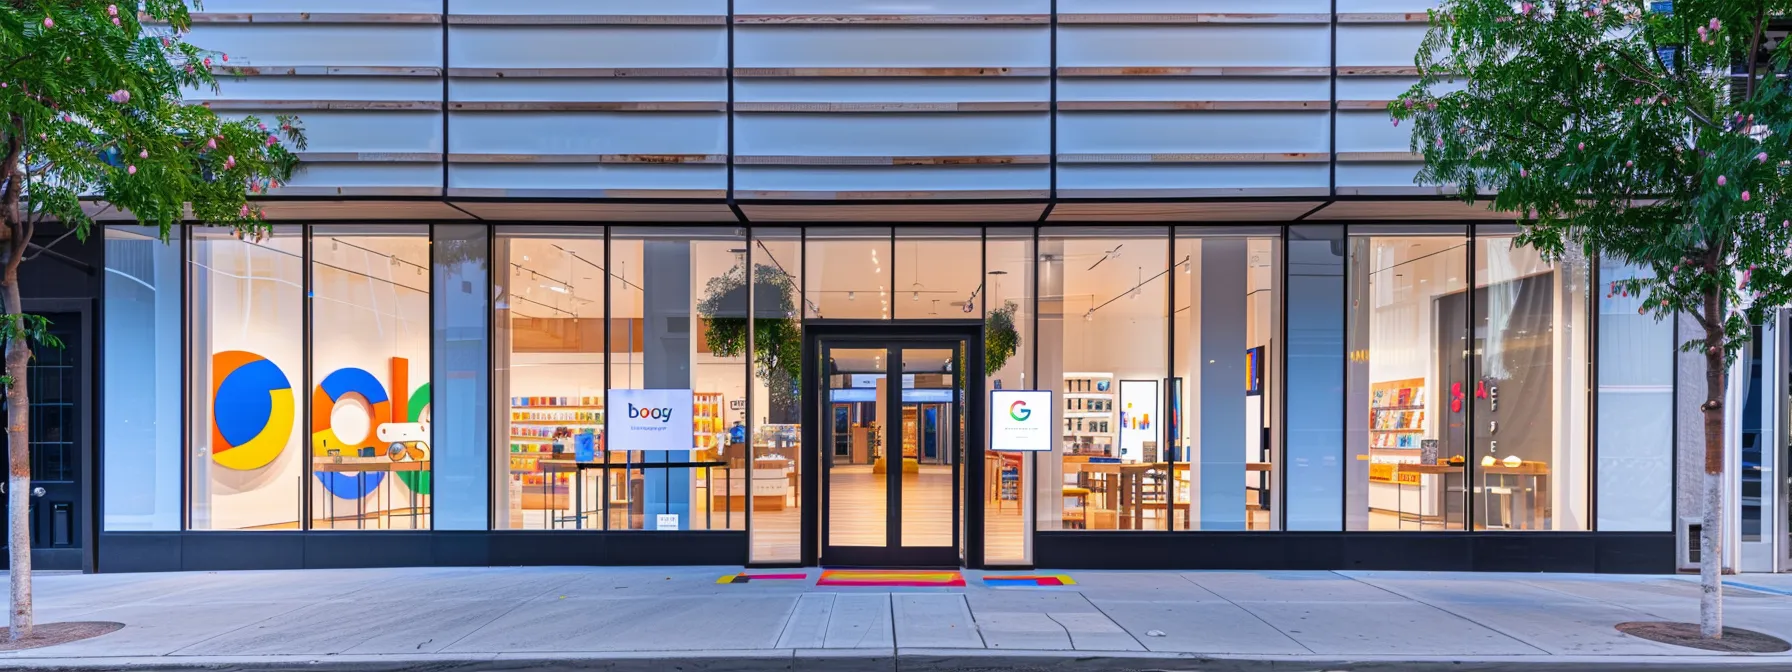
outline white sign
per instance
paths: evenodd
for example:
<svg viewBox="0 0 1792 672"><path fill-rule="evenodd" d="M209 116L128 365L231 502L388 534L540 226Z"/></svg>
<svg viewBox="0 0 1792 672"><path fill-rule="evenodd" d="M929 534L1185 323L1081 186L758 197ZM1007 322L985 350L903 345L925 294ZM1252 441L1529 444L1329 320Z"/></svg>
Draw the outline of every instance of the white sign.
<svg viewBox="0 0 1792 672"><path fill-rule="evenodd" d="M1121 416L1120 421L1119 458L1125 462L1137 462L1145 459L1145 444L1158 442L1160 432L1157 424L1161 421L1158 405L1158 386L1156 381L1146 380L1120 380L1119 399Z"/></svg>
<svg viewBox="0 0 1792 672"><path fill-rule="evenodd" d="M679 529L679 514L671 513L673 514L657 514L655 530L666 531L675 531Z"/></svg>
<svg viewBox="0 0 1792 672"><path fill-rule="evenodd" d="M690 451L694 449L693 395L691 389L610 389L607 404L610 416L607 442L609 450L630 451Z"/></svg>
<svg viewBox="0 0 1792 672"><path fill-rule="evenodd" d="M990 424L991 450L1049 452L1054 444L1053 396L1051 391L1020 390L996 390L991 392Z"/></svg>

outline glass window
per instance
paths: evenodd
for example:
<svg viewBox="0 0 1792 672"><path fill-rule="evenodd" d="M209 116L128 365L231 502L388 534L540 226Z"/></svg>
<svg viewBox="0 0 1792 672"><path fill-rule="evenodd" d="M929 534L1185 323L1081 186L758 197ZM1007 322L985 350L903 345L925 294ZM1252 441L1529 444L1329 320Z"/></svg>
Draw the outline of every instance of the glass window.
<svg viewBox="0 0 1792 672"><path fill-rule="evenodd" d="M1172 493L1163 438L1163 387L1168 374L1169 230L1165 227L1105 227L1097 230L1052 228L1041 230L1038 270L1040 277L1040 379L1058 390L1063 440L1058 458L1040 466L1041 487L1055 483L1058 491L1049 501L1041 496L1040 529L1167 530Z"/></svg>
<svg viewBox="0 0 1792 672"><path fill-rule="evenodd" d="M985 318L985 404L992 390L1054 389L1040 386L1033 372L1034 353L1033 328L1035 305L1032 294L1033 280L1037 267L1033 260L1034 230L1030 227L992 228L987 231L986 272L983 292L987 296ZM997 565L1024 565L1032 563L1031 528L1038 453L1005 453L990 451L985 454L984 515L985 563ZM986 426L984 446L990 446Z"/></svg>
<svg viewBox="0 0 1792 672"><path fill-rule="evenodd" d="M445 410L442 419L432 426L433 478L439 486L434 493L435 530L488 530L492 486L509 480L490 476L504 473L503 467L494 471L487 440L491 435L491 351L489 347L490 295L490 237L486 224L435 225L432 249L433 283L431 293L435 314L432 346L435 356L431 405Z"/></svg>
<svg viewBox="0 0 1792 672"><path fill-rule="evenodd" d="M805 248L804 269L806 307L810 318L839 319L890 319L894 296L890 228L843 228L827 227L808 230Z"/></svg>
<svg viewBox="0 0 1792 672"><path fill-rule="evenodd" d="M1466 523L1465 485L1473 455L1466 430L1474 387L1469 374L1468 311L1468 240L1461 227L1410 226L1406 227L1351 227L1350 243L1349 385L1347 398L1346 529L1356 531L1463 530Z"/></svg>
<svg viewBox="0 0 1792 672"><path fill-rule="evenodd" d="M166 242L157 227L107 226L105 230L104 393L103 459L105 511L104 528L110 531L172 531L180 529L181 455L180 421L182 384L180 266L183 229L173 227Z"/></svg>
<svg viewBox="0 0 1792 672"><path fill-rule="evenodd" d="M753 390L745 446L730 424L729 457L731 469L751 455L755 487L763 486L769 494L752 498L751 561L758 563L788 563L801 561L801 433L802 315L816 313L813 307L805 309L802 276L804 265L801 229L755 228L749 251L753 280Z"/></svg>
<svg viewBox="0 0 1792 672"><path fill-rule="evenodd" d="M428 529L432 491L430 418L430 245L427 225L339 225L313 227L311 247L311 347L313 384L309 428L312 445L311 513L313 529Z"/></svg>
<svg viewBox="0 0 1792 672"><path fill-rule="evenodd" d="M1168 460L1173 463L1174 506L1178 530L1276 530L1274 472L1280 390L1273 362L1279 362L1278 293L1280 238L1278 230L1181 227L1177 232L1174 266L1168 280L1175 285L1175 375L1164 384L1164 428L1169 437Z"/></svg>
<svg viewBox="0 0 1792 672"><path fill-rule="evenodd" d="M768 468L763 475L729 466L745 463L744 440L738 453L731 447L744 431L745 408L734 409L729 401L745 401L748 378L745 351L733 349L730 339L744 327L747 305L746 241L740 229L701 227L657 227L613 230L610 255L614 273L609 294L612 314L610 389L691 390L694 446L688 451L640 451L618 443L607 457L630 465L610 477L611 498L627 502L626 516L619 507L609 529L686 530L745 529L748 499L781 497L789 486L788 476Z"/></svg>
<svg viewBox="0 0 1792 672"><path fill-rule="evenodd" d="M1615 281L1652 275L1652 271L1607 260L1601 263L1599 283L1606 290L1599 302L1598 353L1597 529L1603 531L1668 531L1672 530L1673 482L1673 394L1675 355L1674 324L1643 313L1641 296L1618 290Z"/></svg>
<svg viewBox="0 0 1792 672"><path fill-rule="evenodd" d="M266 236L240 239L230 230L192 227L188 267L190 397L189 528L197 530L266 530L299 528L304 462L299 432L307 401L297 392L304 387L303 236L300 226L272 226Z"/></svg>
<svg viewBox="0 0 1792 672"><path fill-rule="evenodd" d="M905 228L897 230L895 248L894 316L898 319L976 319L983 311L978 293L982 290L982 253L981 228Z"/></svg>
<svg viewBox="0 0 1792 672"><path fill-rule="evenodd" d="M494 407L492 468L499 478L493 507L496 529L602 529L607 526L626 527L627 515L625 489L608 487L612 476L621 484L621 471L579 468L579 463L599 462L605 451L605 364L611 356L605 349L605 244L603 227L497 226L492 243L494 315L491 355L491 391ZM623 347L638 341L625 323L615 339ZM618 274L608 279L615 286L641 282L638 275L631 281Z"/></svg>
<svg viewBox="0 0 1792 672"><path fill-rule="evenodd" d="M1552 264L1496 227L1478 226L1476 242L1476 289L1473 301L1472 390L1474 447L1471 492L1477 530L1584 530L1588 528L1589 482L1587 410L1589 319L1587 312L1587 268L1585 262Z"/></svg>
<svg viewBox="0 0 1792 672"><path fill-rule="evenodd" d="M1345 397L1345 250L1344 227L1339 225L1294 225L1289 227L1287 288L1286 423L1286 457L1279 466L1285 470L1285 521L1288 530L1336 531L1343 528L1344 418L1339 400Z"/></svg>

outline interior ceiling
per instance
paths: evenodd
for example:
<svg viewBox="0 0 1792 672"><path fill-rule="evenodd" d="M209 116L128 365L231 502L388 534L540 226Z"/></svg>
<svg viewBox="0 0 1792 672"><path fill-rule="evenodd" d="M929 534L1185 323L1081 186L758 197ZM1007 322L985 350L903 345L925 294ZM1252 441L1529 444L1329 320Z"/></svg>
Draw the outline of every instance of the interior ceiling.
<svg viewBox="0 0 1792 672"><path fill-rule="evenodd" d="M897 238L893 256L887 228L824 238L811 232L805 260L794 243L778 242L754 246L754 264L781 268L794 275L808 274L807 295L811 314L826 317L962 318L965 304L971 300L973 316L986 302L995 305L1031 294L1032 236L1008 238L992 235L985 251L979 237L935 235L924 239ZM1188 258L1199 253L1199 239L1178 238L1173 261L1165 238L1048 238L1044 257L1063 273L1061 297L1068 311L1079 313L1100 306L1103 314L1161 314L1167 281L1179 282L1178 296L1187 296ZM509 249L509 306L517 316L599 318L603 313L602 236L574 238L535 236L501 238ZM613 267L611 311L618 318L641 317L643 240L615 238L609 259ZM708 282L737 265L745 254L744 240L692 240L693 293L701 297ZM1272 279L1273 238L1251 238L1249 245L1252 291L1268 287ZM979 268L987 262L988 288L981 288ZM1174 262L1177 272L1164 272Z"/></svg>

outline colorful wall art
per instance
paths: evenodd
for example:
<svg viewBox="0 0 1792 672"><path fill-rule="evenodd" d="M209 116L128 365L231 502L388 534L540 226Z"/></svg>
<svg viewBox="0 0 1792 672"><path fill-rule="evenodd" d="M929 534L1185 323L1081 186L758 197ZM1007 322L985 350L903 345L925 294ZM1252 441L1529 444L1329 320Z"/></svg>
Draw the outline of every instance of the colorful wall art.
<svg viewBox="0 0 1792 672"><path fill-rule="evenodd" d="M255 470L270 464L283 450L293 432L295 417L295 396L289 380L277 365L260 355L241 351L226 351L213 354L213 369L216 373L213 391L212 459L219 465L234 470Z"/></svg>

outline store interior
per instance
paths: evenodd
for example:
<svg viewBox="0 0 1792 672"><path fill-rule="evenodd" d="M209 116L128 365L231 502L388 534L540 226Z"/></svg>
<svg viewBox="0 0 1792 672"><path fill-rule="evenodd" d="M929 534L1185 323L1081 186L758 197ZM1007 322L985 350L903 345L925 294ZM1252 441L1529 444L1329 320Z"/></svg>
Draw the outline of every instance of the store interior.
<svg viewBox="0 0 1792 672"><path fill-rule="evenodd" d="M1587 495L1586 399L1568 390L1586 389L1588 303L1585 265L1551 265L1530 248L1517 247L1509 237L1482 236L1473 245L1475 288L1468 291L1471 245L1465 236L1388 236L1355 236L1351 245L1354 274L1351 352L1364 354L1351 364L1350 414L1365 421L1350 438L1355 468L1347 480L1346 526L1351 530L1410 531L1475 529L1586 530Z"/></svg>

